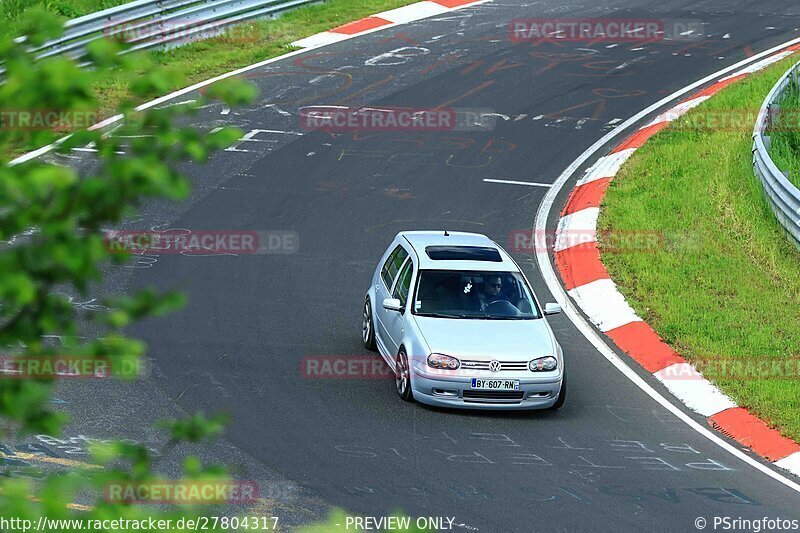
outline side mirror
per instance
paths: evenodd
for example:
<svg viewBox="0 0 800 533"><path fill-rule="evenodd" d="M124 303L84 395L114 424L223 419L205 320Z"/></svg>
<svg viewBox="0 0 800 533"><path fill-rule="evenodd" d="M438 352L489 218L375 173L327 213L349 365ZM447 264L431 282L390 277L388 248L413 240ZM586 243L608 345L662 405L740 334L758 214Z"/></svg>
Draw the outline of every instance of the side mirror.
<svg viewBox="0 0 800 533"><path fill-rule="evenodd" d="M402 305L400 299L390 298L386 298L383 302L383 307L388 310L400 312L402 311Z"/></svg>
<svg viewBox="0 0 800 533"><path fill-rule="evenodd" d="M560 305L556 303L548 303L545 305L544 314L547 315L553 315L561 313L562 309Z"/></svg>

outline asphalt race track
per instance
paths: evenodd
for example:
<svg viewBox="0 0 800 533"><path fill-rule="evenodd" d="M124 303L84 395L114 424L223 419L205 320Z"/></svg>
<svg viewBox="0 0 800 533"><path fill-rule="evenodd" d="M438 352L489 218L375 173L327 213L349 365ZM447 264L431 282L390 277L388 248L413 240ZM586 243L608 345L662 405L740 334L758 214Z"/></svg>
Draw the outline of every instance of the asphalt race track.
<svg viewBox="0 0 800 533"><path fill-rule="evenodd" d="M509 413L450 412L400 402L389 379L310 379L300 372L303 357L366 355L360 340L361 305L378 258L398 230L442 229L483 232L505 246L524 268L542 302L552 301L530 253L510 249L509 236L517 230L530 230L546 187L584 150L620 122L654 102L704 76L799 35L800 9L796 1L557 1L500 0L370 34L270 64L245 75L261 88L261 100L247 108L207 107L197 118L198 126L238 125L248 138L217 155L204 167L188 167L196 189L185 205L149 205L137 225L202 230L288 230L299 235L299 251L293 254L188 256L168 255L139 260L120 283L129 290L153 285L187 292L191 301L182 312L147 322L131 332L147 341L158 371L157 386L183 410L227 411L234 417L226 437L234 446L334 505L374 517L400 509L413 516L449 516L465 531L600 530L693 531L696 517L800 518L800 494L757 471L698 434L642 392L598 354L563 314L550 320L568 359L570 390L565 408L557 412ZM305 105L365 105L422 108L469 108L498 113L486 128L469 131L339 134L303 131L298 110ZM512 43L507 23L518 17L686 18L705 22L705 39L687 42L609 43ZM540 186L487 182L483 179L537 182Z"/></svg>

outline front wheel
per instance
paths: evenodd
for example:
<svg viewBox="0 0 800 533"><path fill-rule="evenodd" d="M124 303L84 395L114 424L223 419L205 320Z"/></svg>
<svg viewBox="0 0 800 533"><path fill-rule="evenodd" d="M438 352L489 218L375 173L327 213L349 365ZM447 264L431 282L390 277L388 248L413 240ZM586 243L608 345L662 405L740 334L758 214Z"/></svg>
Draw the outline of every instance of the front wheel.
<svg viewBox="0 0 800 533"><path fill-rule="evenodd" d="M376 351L376 346L374 326L370 297L368 295L365 299L362 318L362 339L364 347L372 351Z"/></svg>
<svg viewBox="0 0 800 533"><path fill-rule="evenodd" d="M395 378L396 390L401 399L408 402L413 401L413 394L411 389L410 376L410 370L407 356L404 350L401 348L396 357L395 364Z"/></svg>

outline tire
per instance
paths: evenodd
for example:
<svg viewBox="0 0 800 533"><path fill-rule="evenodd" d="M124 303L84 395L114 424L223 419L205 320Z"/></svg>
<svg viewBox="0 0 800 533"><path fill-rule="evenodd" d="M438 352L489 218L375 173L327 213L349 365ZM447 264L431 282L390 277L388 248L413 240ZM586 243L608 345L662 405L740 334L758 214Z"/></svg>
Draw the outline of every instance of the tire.
<svg viewBox="0 0 800 533"><path fill-rule="evenodd" d="M562 384L557 400L551 409L555 410L560 409L563 405L565 401L567 392L567 378L565 372L562 380Z"/></svg>
<svg viewBox="0 0 800 533"><path fill-rule="evenodd" d="M411 389L410 370L407 356L404 349L402 347L395 358L395 382L396 390L400 398L404 401L409 402L413 401L413 393Z"/></svg>
<svg viewBox="0 0 800 533"><path fill-rule="evenodd" d="M374 326L370 297L368 295L365 299L362 315L362 340L364 347L371 351L377 351Z"/></svg>

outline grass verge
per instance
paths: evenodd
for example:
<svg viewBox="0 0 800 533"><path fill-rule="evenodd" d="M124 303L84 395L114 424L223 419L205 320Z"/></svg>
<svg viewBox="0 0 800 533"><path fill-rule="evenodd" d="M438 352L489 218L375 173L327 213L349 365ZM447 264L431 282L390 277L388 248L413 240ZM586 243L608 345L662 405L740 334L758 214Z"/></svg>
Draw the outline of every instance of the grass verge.
<svg viewBox="0 0 800 533"><path fill-rule="evenodd" d="M0 16L4 22L0 27L0 36L18 37L24 33L24 15L33 8L38 8L49 12L68 20L113 7L131 0L1 0L0 5Z"/></svg>
<svg viewBox="0 0 800 533"><path fill-rule="evenodd" d="M747 109L753 117L773 85L798 57L794 56L727 88L652 138L625 164L604 197L599 223L601 256L611 276L637 313L670 345L738 403L798 442L800 437L800 253L785 237L767 204L752 167L752 124L737 128L700 129L695 125L709 123L700 114L723 114ZM605 236L620 232L654 231L664 236L664 246L646 250L610 248Z"/></svg>

